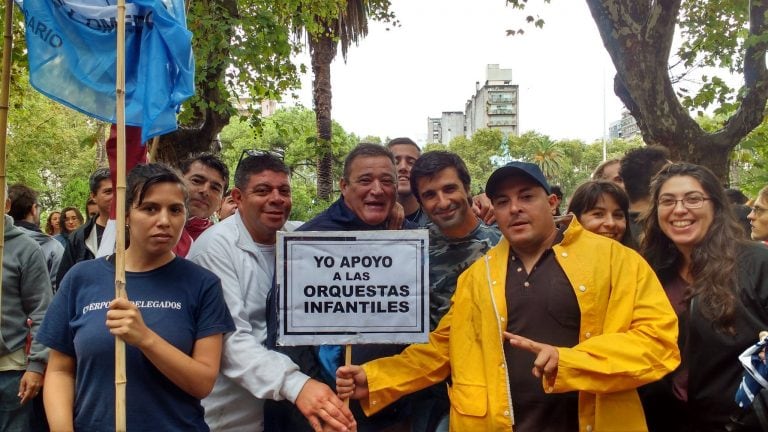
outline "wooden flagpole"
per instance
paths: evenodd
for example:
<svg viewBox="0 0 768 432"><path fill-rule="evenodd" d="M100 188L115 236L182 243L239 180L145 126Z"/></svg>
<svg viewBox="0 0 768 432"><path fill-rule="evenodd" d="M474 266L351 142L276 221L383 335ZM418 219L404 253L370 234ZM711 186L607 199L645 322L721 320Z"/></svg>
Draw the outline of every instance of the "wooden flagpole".
<svg viewBox="0 0 768 432"><path fill-rule="evenodd" d="M12 32L13 24L13 0L5 0L4 28L4 38L2 60L2 82L0 85L0 190L3 198L2 203L3 207L8 198L6 193L7 189L6 184L6 151L7 129L9 105L9 99L11 59L11 54L13 42L13 36ZM1 264L4 251L4 241L5 221L5 217L0 217L0 262ZM0 265L0 298L2 295L2 265Z"/></svg>
<svg viewBox="0 0 768 432"><path fill-rule="evenodd" d="M159 135L154 137L153 138L150 145L150 149L148 153L148 162L155 162L157 158L157 154L158 150L160 136Z"/></svg>
<svg viewBox="0 0 768 432"><path fill-rule="evenodd" d="M125 0L118 0L117 9L117 41L116 102L117 134L116 181L116 222L115 269L115 286L116 298L127 298L125 286L125 229L126 211L125 207L126 185L126 147L125 124L125 19L126 11ZM115 336L115 432L126 432L126 386L125 341Z"/></svg>
<svg viewBox="0 0 768 432"><path fill-rule="evenodd" d="M345 366L350 366L352 363L351 359L352 355L352 346L351 344L347 344L346 346L345 344L345 363L344 361ZM349 409L350 399L349 397L344 400L344 405Z"/></svg>

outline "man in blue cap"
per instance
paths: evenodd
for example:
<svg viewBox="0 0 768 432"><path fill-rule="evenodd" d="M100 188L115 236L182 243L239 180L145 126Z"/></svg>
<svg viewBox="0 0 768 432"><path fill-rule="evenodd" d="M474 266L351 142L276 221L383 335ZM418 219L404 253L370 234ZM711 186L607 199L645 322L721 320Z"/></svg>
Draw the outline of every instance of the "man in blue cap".
<svg viewBox="0 0 768 432"><path fill-rule="evenodd" d="M660 379L679 365L676 316L652 269L633 251L612 240L584 230L575 218L558 229L552 214L557 201L538 165L522 162L512 162L496 170L487 181L486 192L492 201L502 240L460 275L451 307L425 344L413 344L397 356L375 360L362 366L342 366L337 372L337 390L340 396L359 399L366 414L376 412L399 397L451 377L448 391L451 403L450 422L451 430L477 430L554 431L647 430L636 387Z"/></svg>

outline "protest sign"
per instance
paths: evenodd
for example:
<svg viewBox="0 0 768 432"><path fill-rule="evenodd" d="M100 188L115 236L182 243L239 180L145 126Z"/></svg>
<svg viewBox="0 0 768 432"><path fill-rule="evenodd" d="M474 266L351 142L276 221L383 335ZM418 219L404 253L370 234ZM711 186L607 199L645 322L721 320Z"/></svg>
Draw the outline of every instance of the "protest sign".
<svg viewBox="0 0 768 432"><path fill-rule="evenodd" d="M303 345L425 342L429 331L428 264L428 235L426 230L386 231L278 232L276 280L278 296L278 345Z"/></svg>

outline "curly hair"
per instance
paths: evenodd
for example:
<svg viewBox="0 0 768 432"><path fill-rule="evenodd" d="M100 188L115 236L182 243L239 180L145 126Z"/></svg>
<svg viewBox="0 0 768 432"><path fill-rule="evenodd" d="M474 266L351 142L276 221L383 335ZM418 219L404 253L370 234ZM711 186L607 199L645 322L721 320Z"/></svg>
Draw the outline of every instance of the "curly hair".
<svg viewBox="0 0 768 432"><path fill-rule="evenodd" d="M684 258L679 250L669 237L661 230L658 215L658 200L662 186L673 177L690 177L699 182L708 197L708 202L713 206L713 220L703 239L693 247L690 258L689 274L693 280L685 292L685 300L695 298L703 315L714 323L716 328L733 334L733 321L737 306L738 286L737 265L738 253L746 243L741 234L742 230L733 213L731 206L717 177L705 167L689 163L669 163L656 174L651 183L651 204L648 210L641 218L646 231L641 247L642 253L663 283L671 280L677 275L683 263Z"/></svg>
<svg viewBox="0 0 768 432"><path fill-rule="evenodd" d="M54 235L54 234L55 228L54 230L52 219L55 214L59 214L60 217L61 213L58 211L54 211L49 214L47 219L46 224L45 232L49 235ZM61 219L60 221L59 230L60 232L61 230Z"/></svg>

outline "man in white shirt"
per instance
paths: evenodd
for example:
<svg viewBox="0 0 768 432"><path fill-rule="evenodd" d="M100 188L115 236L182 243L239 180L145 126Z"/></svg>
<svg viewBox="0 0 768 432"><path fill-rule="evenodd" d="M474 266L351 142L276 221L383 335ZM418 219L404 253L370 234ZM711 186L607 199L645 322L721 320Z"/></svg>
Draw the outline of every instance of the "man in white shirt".
<svg viewBox="0 0 768 432"><path fill-rule="evenodd" d="M292 401L307 419L315 431L330 430L346 431L355 429L354 418L349 410L328 386L307 376L285 355L268 349L264 346L267 336L267 296L274 276L276 234L288 219L292 205L289 170L281 160L268 153L245 157L239 164L235 174L235 187L231 193L239 208L234 215L206 230L193 244L187 258L214 272L221 278L224 296L236 326L236 331L225 336L220 373L213 391L203 402L207 422L213 431L264 431L264 403L266 399Z"/></svg>

